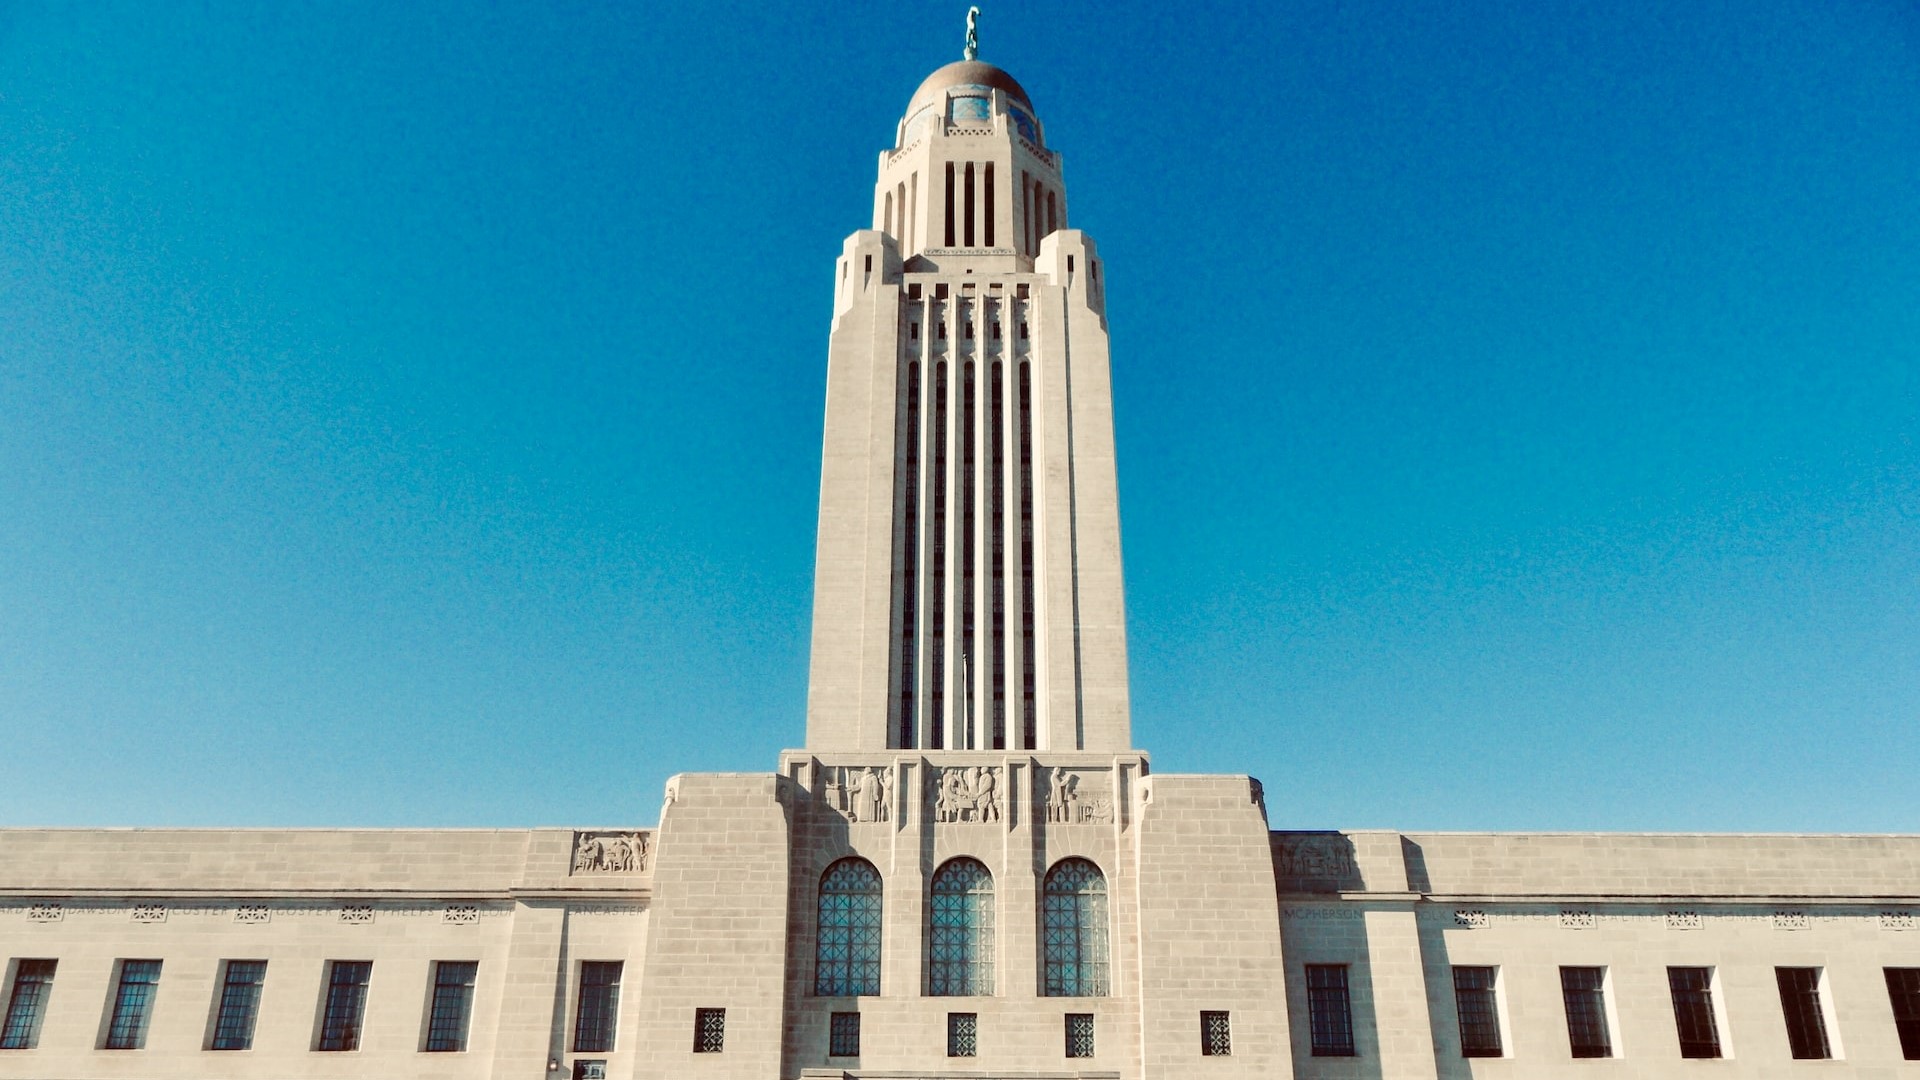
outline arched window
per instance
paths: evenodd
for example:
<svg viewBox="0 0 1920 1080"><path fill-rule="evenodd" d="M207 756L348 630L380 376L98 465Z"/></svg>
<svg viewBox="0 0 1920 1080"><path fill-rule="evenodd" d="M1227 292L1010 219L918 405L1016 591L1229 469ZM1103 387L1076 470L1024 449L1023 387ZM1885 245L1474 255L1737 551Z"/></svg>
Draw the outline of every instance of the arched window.
<svg viewBox="0 0 1920 1080"><path fill-rule="evenodd" d="M1069 858L1055 865L1044 880L1044 964L1045 994L1049 996L1103 996L1109 993L1109 964L1107 914L1107 892L1104 876L1097 866L1085 859Z"/></svg>
<svg viewBox="0 0 1920 1080"><path fill-rule="evenodd" d="M993 884L991 874L983 864L970 858L958 858L945 863L934 875L929 913L928 958L928 994L935 996L989 995L993 993Z"/></svg>
<svg viewBox="0 0 1920 1080"><path fill-rule="evenodd" d="M859 858L846 858L832 864L822 876L819 893L815 994L822 996L876 995L880 994L882 883L879 874L869 862Z"/></svg>

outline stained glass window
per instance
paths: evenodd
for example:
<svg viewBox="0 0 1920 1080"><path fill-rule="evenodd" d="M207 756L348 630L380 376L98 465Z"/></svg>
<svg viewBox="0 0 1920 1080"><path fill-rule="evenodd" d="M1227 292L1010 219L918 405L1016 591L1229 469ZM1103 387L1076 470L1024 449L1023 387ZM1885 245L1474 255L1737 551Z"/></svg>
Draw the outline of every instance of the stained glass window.
<svg viewBox="0 0 1920 1080"><path fill-rule="evenodd" d="M815 994L822 996L876 995L880 994L881 954L882 886L879 874L868 861L850 857L832 864L822 876L819 893Z"/></svg>
<svg viewBox="0 0 1920 1080"><path fill-rule="evenodd" d="M1087 859L1071 858L1056 864L1046 877L1043 897L1045 993L1050 996L1103 996L1109 993L1109 965L1107 915L1107 892L1103 873Z"/></svg>
<svg viewBox="0 0 1920 1080"><path fill-rule="evenodd" d="M937 997L993 994L993 881L985 865L967 857L945 863L934 876L929 914L928 956L929 994Z"/></svg>

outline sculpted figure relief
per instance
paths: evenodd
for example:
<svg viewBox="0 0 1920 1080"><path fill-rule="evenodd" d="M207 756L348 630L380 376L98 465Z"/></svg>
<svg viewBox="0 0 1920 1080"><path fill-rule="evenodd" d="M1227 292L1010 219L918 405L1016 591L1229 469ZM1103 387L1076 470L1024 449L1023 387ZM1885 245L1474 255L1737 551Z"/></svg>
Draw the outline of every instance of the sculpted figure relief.
<svg viewBox="0 0 1920 1080"><path fill-rule="evenodd" d="M1047 821L1054 823L1110 823L1113 819L1113 802L1110 796L1097 794L1082 795L1079 789L1081 776L1057 767L1050 770Z"/></svg>
<svg viewBox="0 0 1920 1080"><path fill-rule="evenodd" d="M948 767L939 770L935 798L935 820L939 822L993 822L1003 819L1004 808L998 793L1001 768L997 766Z"/></svg>
<svg viewBox="0 0 1920 1080"><path fill-rule="evenodd" d="M644 870L649 847L649 836L638 832L598 833L576 832L574 854L570 873L576 874L601 873L630 873Z"/></svg>
<svg viewBox="0 0 1920 1080"><path fill-rule="evenodd" d="M822 796L829 807L855 823L889 821L891 816L892 769L888 767L841 767L829 767L822 785Z"/></svg>

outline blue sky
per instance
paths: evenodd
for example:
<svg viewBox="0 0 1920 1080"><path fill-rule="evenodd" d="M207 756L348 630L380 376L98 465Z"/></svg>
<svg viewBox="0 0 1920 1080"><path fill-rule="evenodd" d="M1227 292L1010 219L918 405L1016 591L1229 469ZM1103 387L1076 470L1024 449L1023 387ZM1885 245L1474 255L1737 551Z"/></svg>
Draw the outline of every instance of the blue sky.
<svg viewBox="0 0 1920 1080"><path fill-rule="evenodd" d="M651 823L672 772L764 769L802 739L818 448L833 256L869 215L874 163L918 80L959 53L964 5L897 4L858 13L806 5L51 4L0 7L0 824L487 825ZM1160 771L1244 771L1263 778L1275 827L1914 831L1920 809L1920 13L1903 0L1518 5L1469 0L1250 5L988 5L981 54L1022 79L1065 162L1075 224L1097 240L1108 265L1136 738Z"/></svg>

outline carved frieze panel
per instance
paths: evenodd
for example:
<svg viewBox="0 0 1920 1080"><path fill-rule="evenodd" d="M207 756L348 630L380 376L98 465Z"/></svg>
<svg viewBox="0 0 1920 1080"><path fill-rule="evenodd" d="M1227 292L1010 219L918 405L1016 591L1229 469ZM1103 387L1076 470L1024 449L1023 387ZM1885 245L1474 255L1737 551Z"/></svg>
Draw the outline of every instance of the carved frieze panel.
<svg viewBox="0 0 1920 1080"><path fill-rule="evenodd" d="M1310 892L1332 892L1365 888L1355 856L1352 840L1338 832L1321 833L1277 833L1273 835L1272 846L1276 876L1285 890Z"/></svg>
<svg viewBox="0 0 1920 1080"><path fill-rule="evenodd" d="M892 819L894 784L893 770L886 766L823 766L820 771L819 793L826 806L852 823L888 822Z"/></svg>
<svg viewBox="0 0 1920 1080"><path fill-rule="evenodd" d="M1002 766L953 766L930 768L928 777L930 793L934 808L934 821L941 823L985 823L1005 821L1004 772Z"/></svg>
<svg viewBox="0 0 1920 1080"><path fill-rule="evenodd" d="M1054 824L1112 824L1115 816L1114 800L1110 791L1102 790L1097 780L1090 782L1081 773L1059 767L1048 768L1048 788L1045 802L1047 821Z"/></svg>
<svg viewBox="0 0 1920 1080"><path fill-rule="evenodd" d="M570 875L635 873L645 870L650 847L650 834L636 831L613 832L575 832Z"/></svg>

